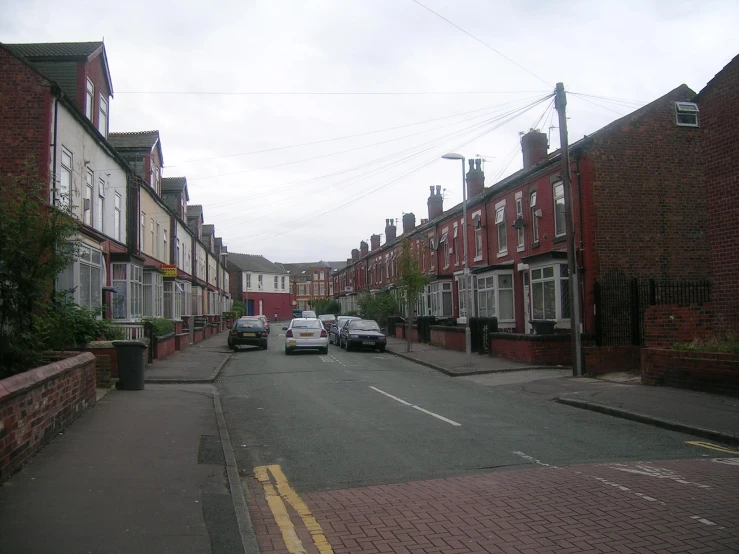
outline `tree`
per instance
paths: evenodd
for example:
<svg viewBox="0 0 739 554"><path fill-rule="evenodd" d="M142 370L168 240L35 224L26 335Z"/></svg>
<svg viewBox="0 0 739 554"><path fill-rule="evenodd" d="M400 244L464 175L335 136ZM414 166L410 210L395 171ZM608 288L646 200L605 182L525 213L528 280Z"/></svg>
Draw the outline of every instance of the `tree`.
<svg viewBox="0 0 739 554"><path fill-rule="evenodd" d="M411 352L410 333L411 326L416 309L416 300L423 291L428 282L428 278L420 269L417 261L413 255L411 242L407 237L402 241L400 254L397 260L397 265L399 277L396 281L398 287L405 298L407 319L406 324L406 352Z"/></svg>
<svg viewBox="0 0 739 554"><path fill-rule="evenodd" d="M330 314L336 315L340 313L341 309L339 302L335 299L330 298L326 299L318 300L315 304L315 310L317 315Z"/></svg>
<svg viewBox="0 0 739 554"><path fill-rule="evenodd" d="M399 314L398 304L394 296L387 292L372 294L364 292L360 295L357 302L363 318L375 320L381 325L387 327L387 322L388 318Z"/></svg>
<svg viewBox="0 0 739 554"><path fill-rule="evenodd" d="M30 369L40 362L44 344L42 318L54 300L54 282L57 275L74 260L77 243L75 237L78 227L69 207L69 198L58 194L59 202L54 206L49 205L49 182L41 176L34 162L27 162L21 175L0 175L0 377Z"/></svg>

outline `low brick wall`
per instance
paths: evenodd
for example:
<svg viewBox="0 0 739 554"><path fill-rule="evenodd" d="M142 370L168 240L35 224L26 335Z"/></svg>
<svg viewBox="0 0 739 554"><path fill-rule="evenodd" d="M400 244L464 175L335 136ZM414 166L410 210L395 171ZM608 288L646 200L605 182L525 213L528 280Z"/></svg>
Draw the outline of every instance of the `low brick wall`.
<svg viewBox="0 0 739 554"><path fill-rule="evenodd" d="M154 342L155 342L154 353L154 359L161 359L176 352L175 335L176 334L172 333L163 337L155 337Z"/></svg>
<svg viewBox="0 0 739 554"><path fill-rule="evenodd" d="M539 365L560 365L567 366L571 365L571 341L569 335L535 335L504 333L492 333L491 338L491 354L512 360Z"/></svg>
<svg viewBox="0 0 739 554"><path fill-rule="evenodd" d="M96 403L95 357L88 352L77 354L62 360L4 379L0 381L0 482L4 481L46 443L68 426L87 409Z"/></svg>
<svg viewBox="0 0 739 554"><path fill-rule="evenodd" d="M653 348L644 348L641 352L641 367L642 383L646 385L657 385L739 396L739 355L733 354L683 351Z"/></svg>
<svg viewBox="0 0 739 554"><path fill-rule="evenodd" d="M464 352L466 350L465 337L465 327L455 327L431 326L430 335L430 344L443 347L448 349L460 351Z"/></svg>
<svg viewBox="0 0 739 554"><path fill-rule="evenodd" d="M178 351L186 349L190 346L190 340L189 333L182 333L178 334L175 334L175 350Z"/></svg>
<svg viewBox="0 0 739 554"><path fill-rule="evenodd" d="M644 343L646 347L663 348L678 343L686 343L698 338L704 338L713 334L713 315L710 303L699 305L684 306L670 305L657 305L648 307L644 315Z"/></svg>
<svg viewBox="0 0 739 554"><path fill-rule="evenodd" d="M201 328L195 328L193 331L193 343L196 343L202 341L205 337L204 330Z"/></svg>
<svg viewBox="0 0 739 554"><path fill-rule="evenodd" d="M603 374L611 372L637 370L640 368L641 360L641 347L637 346L583 346L582 350L583 368L585 373L594 374Z"/></svg>

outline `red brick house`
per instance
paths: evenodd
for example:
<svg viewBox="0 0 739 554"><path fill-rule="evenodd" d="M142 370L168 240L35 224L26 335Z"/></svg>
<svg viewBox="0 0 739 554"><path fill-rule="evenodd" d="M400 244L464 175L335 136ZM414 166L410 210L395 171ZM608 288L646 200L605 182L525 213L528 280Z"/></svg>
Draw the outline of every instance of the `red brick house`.
<svg viewBox="0 0 739 554"><path fill-rule="evenodd" d="M247 315L266 315L271 321L276 313L279 320L288 320L292 318L290 283L290 277L282 264L274 263L262 256L236 253L228 253L228 270L230 279L231 297L245 303Z"/></svg>

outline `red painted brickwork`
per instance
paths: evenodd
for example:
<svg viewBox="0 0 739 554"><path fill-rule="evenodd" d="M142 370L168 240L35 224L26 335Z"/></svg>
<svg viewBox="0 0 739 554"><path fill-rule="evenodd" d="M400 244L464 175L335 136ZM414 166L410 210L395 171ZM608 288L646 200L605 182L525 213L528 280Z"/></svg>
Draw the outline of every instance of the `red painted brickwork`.
<svg viewBox="0 0 739 554"><path fill-rule="evenodd" d="M640 354L641 348L637 346L584 346L582 350L584 368L584 372L590 374L603 374L611 372L635 370L640 368L641 359Z"/></svg>
<svg viewBox="0 0 739 554"><path fill-rule="evenodd" d="M175 350L178 351L186 349L190 346L190 340L189 333L183 333L175 335Z"/></svg>
<svg viewBox="0 0 739 554"><path fill-rule="evenodd" d="M451 330L438 327L432 327L430 332L431 336L430 344L443 347L449 349L456 350L464 352L466 349L464 328L455 329Z"/></svg>
<svg viewBox="0 0 739 554"><path fill-rule="evenodd" d="M112 383L111 380L111 358L112 357L98 354L96 357L96 387L101 388L110 388Z"/></svg>
<svg viewBox="0 0 739 554"><path fill-rule="evenodd" d="M95 357L89 353L82 353L0 381L0 482L4 481L46 443L69 425L87 409L96 403L96 392Z"/></svg>
<svg viewBox="0 0 739 554"><path fill-rule="evenodd" d="M491 339L491 349L492 355L512 360L535 364L550 365L560 365L567 366L571 364L571 342L569 336L553 335L544 339L538 336L528 335L515 335L516 338L508 338L496 336Z"/></svg>
<svg viewBox="0 0 739 554"><path fill-rule="evenodd" d="M658 385L697 390L739 396L739 355L722 353L691 352L651 348L644 348L641 353L642 383L648 385Z"/></svg>
<svg viewBox="0 0 739 554"><path fill-rule="evenodd" d="M176 351L175 336L174 335L162 340L155 340L155 345L154 356L154 360L161 359L171 354L172 354Z"/></svg>
<svg viewBox="0 0 739 554"><path fill-rule="evenodd" d="M193 332L193 343L201 342L204 338L204 331L201 329L195 329Z"/></svg>
<svg viewBox="0 0 739 554"><path fill-rule="evenodd" d="M644 339L646 347L667 347L677 343L686 343L695 339L713 335L713 312L711 304L707 303L700 306L694 305L687 307L672 305L664 305L650 306L644 313Z"/></svg>
<svg viewBox="0 0 739 554"><path fill-rule="evenodd" d="M709 217L705 221L708 235L707 250L710 254L711 270L713 283L712 298L715 310L715 324L718 331L739 334L739 231L739 151L736 141L739 124L739 56L737 56L701 91L698 100L700 110L699 117L703 141L705 189L707 193Z"/></svg>
<svg viewBox="0 0 739 554"><path fill-rule="evenodd" d="M36 161L42 180L49 181L52 105L50 83L29 67L0 46L0 98L2 102L0 113L0 175L20 174L24 167L24 162L32 158Z"/></svg>
<svg viewBox="0 0 739 554"><path fill-rule="evenodd" d="M110 373L113 378L118 378L118 361L116 348L108 343L108 346L102 346L98 347L89 345L86 347L76 348L77 351L84 352L91 352L96 358L101 356L106 357L110 360Z"/></svg>

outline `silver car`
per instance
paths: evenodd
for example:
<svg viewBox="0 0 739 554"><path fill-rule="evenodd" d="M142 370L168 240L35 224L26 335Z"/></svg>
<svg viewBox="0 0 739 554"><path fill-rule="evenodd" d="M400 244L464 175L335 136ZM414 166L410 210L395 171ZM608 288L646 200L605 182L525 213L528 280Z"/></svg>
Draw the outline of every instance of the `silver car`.
<svg viewBox="0 0 739 554"><path fill-rule="evenodd" d="M295 318L290 322L289 326L282 328L286 331L285 336L285 354L289 355L298 350L317 350L322 354L328 354L328 335L320 320L313 318Z"/></svg>

